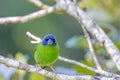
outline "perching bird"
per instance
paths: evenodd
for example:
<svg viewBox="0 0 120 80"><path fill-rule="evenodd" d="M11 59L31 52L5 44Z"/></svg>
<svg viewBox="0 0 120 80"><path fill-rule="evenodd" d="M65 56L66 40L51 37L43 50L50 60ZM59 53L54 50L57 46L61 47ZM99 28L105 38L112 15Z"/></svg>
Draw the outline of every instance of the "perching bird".
<svg viewBox="0 0 120 80"><path fill-rule="evenodd" d="M35 58L35 60L38 66L40 66L41 68L50 67L55 73L55 71L52 67L54 63L55 63L58 58L60 49L59 48L58 44L55 38L52 34L47 34L49 35L46 35L43 39L37 46L37 48L34 56Z"/></svg>

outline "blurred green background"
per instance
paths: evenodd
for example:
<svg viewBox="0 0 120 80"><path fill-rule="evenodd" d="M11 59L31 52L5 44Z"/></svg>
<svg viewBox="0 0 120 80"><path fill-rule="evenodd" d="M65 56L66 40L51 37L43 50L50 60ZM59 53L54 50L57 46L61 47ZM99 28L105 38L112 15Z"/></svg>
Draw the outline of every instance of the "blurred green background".
<svg viewBox="0 0 120 80"><path fill-rule="evenodd" d="M28 22L24 23L10 24L6 24L0 25L0 55L2 55L11 58L15 58L20 61L26 63L30 64L35 65L34 56L33 58L34 53L34 49L36 45L37 44L31 44L30 42L31 38L29 38L26 34L27 31L29 31L33 34L41 38L45 35L49 33L55 35L60 46L61 50L61 56L72 59L82 62L87 65L94 67L95 67L91 54L88 49L88 46L86 41L79 23L77 21L75 18L65 13L61 14L57 13L53 13L46 16L32 20ZM95 20L113 41L118 48L120 49L120 7L120 0L106 0L108 1L102 0L78 0L78 1L77 5L88 13L88 15ZM23 16L39 10L41 9L37 7L28 1L26 0L0 0L0 17L19 16ZM12 69L14 68L9 68L1 64L0 67L0 80L38 80L39 77L40 79L41 80L46 80L46 78L41 76L37 74L25 72L20 70ZM82 74L99 75L95 73L81 67L60 61L58 60L55 64L54 66L57 71L57 72L72 75ZM93 44L94 48L98 58L99 58L100 63L105 70L113 72L118 73L116 67L110 58L110 57L102 47L93 39L90 40L94 43ZM45 4L52 5L54 4L53 0L43 0Z"/></svg>

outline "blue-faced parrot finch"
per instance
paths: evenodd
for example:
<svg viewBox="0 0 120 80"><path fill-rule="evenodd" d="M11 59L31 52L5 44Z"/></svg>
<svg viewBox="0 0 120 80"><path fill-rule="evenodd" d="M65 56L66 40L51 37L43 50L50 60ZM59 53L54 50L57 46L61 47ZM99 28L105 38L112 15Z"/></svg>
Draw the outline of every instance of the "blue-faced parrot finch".
<svg viewBox="0 0 120 80"><path fill-rule="evenodd" d="M55 38L52 34L47 34L49 35L46 35L43 39L37 46L37 48L34 55L36 63L38 63L36 64L42 68L49 67L54 71L55 71L52 67L54 63L55 63L59 56L60 50L57 42Z"/></svg>

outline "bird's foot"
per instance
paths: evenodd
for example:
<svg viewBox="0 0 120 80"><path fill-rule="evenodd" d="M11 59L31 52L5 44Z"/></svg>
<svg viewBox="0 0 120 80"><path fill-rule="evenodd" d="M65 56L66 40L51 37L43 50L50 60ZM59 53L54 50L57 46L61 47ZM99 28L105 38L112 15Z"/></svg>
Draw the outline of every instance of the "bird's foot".
<svg viewBox="0 0 120 80"><path fill-rule="evenodd" d="M35 66L37 72L41 70L42 69L41 66L40 67L37 63Z"/></svg>
<svg viewBox="0 0 120 80"><path fill-rule="evenodd" d="M55 80L55 78L57 75L57 73L53 67L51 65L50 69L51 68L53 72L53 80Z"/></svg>

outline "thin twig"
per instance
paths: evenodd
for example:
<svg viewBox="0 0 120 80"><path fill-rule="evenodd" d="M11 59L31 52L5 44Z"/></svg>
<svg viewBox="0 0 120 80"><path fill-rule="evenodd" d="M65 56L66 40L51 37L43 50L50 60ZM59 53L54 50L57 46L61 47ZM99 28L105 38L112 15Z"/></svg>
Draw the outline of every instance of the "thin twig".
<svg viewBox="0 0 120 80"><path fill-rule="evenodd" d="M71 59L69 59L59 56L59 60L69 63L80 66L87 69L102 75L107 76L112 76L110 77L115 76L120 76L120 75L119 75L109 72L97 69L90 67L84 64Z"/></svg>
<svg viewBox="0 0 120 80"><path fill-rule="evenodd" d="M41 39L40 38L35 36L28 31L27 33L26 31L26 34L27 36L32 38L33 39L35 40L33 41L29 41L32 43L40 43L41 41Z"/></svg>
<svg viewBox="0 0 120 80"><path fill-rule="evenodd" d="M27 0L32 3L38 7L42 8L43 9L50 7L51 6L46 5L39 0Z"/></svg>
<svg viewBox="0 0 120 80"><path fill-rule="evenodd" d="M90 39L90 36L86 30L84 26L81 26L85 35L87 41L89 46L89 49L93 57L95 63L98 70L102 70L102 69L99 63L95 53L93 48L92 43Z"/></svg>
<svg viewBox="0 0 120 80"><path fill-rule="evenodd" d="M38 18L51 13L55 10L54 6L50 7L49 7L45 9L38 11L35 12L24 16L8 17L0 18L0 24L14 23L24 23L28 21L32 20L36 18Z"/></svg>

